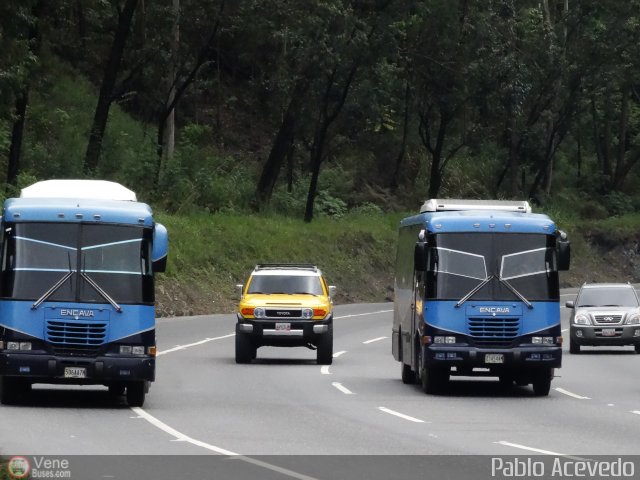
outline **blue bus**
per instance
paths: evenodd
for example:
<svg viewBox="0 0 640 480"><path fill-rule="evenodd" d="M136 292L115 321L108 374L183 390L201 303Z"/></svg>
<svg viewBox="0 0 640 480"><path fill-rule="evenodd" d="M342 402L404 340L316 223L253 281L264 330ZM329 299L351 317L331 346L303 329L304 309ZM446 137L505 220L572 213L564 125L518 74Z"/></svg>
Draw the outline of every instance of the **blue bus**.
<svg viewBox="0 0 640 480"><path fill-rule="evenodd" d="M5 200L1 221L0 238L0 402L12 403L31 390L33 383L99 384L107 386L113 395L125 395L130 406L142 406L151 383L155 378L156 342L155 337L154 274L165 270L168 246L167 231L161 224L154 222L150 206L136 201L135 193L116 183L94 180L48 180L23 189L20 197Z"/></svg>
<svg viewBox="0 0 640 480"><path fill-rule="evenodd" d="M548 395L555 368L561 367L562 343L560 320L559 270L568 270L570 261L570 245L566 236L547 215L531 213L529 202L431 199L424 203L418 215L403 219L400 224L396 261L394 315L392 334L392 354L401 364L401 377L405 384L419 383L426 393L441 393L452 375L498 377L503 385L532 385L535 395Z"/></svg>

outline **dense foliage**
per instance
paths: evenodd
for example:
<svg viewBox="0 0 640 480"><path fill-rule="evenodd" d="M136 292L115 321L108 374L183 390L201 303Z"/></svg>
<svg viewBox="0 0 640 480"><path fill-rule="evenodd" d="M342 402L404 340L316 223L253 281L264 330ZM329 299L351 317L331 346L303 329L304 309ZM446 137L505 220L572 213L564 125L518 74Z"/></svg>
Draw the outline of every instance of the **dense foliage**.
<svg viewBox="0 0 640 480"><path fill-rule="evenodd" d="M8 196L19 186L40 178L97 177L118 180L172 213L196 210L233 212L276 211L309 221L316 215L340 216L350 211L393 211L414 207L426 197L529 198L550 208L577 208L582 216L602 218L634 210L640 203L635 191L640 157L640 0L565 0L318 0L313 2L241 0L166 0L155 2L140 0L5 0L0 3L0 161Z"/></svg>

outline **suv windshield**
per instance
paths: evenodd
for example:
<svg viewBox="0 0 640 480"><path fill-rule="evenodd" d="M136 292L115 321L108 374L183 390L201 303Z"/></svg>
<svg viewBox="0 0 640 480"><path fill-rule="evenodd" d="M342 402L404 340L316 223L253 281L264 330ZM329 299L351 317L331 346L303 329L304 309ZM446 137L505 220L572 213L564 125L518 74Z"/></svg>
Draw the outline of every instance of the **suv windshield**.
<svg viewBox="0 0 640 480"><path fill-rule="evenodd" d="M632 288L608 287L600 288L583 288L576 302L576 307L587 307L591 306L598 307L609 306L634 307L638 307L638 299Z"/></svg>
<svg viewBox="0 0 640 480"><path fill-rule="evenodd" d="M306 276L300 275L253 275L246 293L253 294L300 294L323 295L323 290L319 276L310 275Z"/></svg>

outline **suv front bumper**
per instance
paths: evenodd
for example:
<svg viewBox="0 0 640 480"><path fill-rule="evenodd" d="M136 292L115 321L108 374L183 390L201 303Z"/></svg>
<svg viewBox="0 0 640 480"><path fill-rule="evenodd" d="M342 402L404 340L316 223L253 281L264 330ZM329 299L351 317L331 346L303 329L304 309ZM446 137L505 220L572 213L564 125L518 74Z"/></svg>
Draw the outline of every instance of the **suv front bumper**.
<svg viewBox="0 0 640 480"><path fill-rule="evenodd" d="M246 335L251 338L255 346L305 346L309 344L315 345L320 337L329 334L332 328L332 316L330 315L321 320L292 320L288 322L269 320L265 320L245 319L239 316L236 326L236 334Z"/></svg>
<svg viewBox="0 0 640 480"><path fill-rule="evenodd" d="M570 325L570 339L579 345L592 346L613 346L640 345L640 325L617 325L613 326L593 325ZM603 330L614 331L615 335L603 335Z"/></svg>

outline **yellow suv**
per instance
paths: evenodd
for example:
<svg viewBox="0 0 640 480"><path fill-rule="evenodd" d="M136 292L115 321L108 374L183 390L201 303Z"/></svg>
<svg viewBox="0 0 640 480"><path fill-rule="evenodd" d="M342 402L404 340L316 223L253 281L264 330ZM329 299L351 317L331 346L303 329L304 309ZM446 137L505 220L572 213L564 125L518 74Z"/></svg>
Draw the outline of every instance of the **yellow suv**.
<svg viewBox="0 0 640 480"><path fill-rule="evenodd" d="M332 363L333 353L333 306L332 299L336 288L328 285L322 273L316 266L307 264L259 264L254 269L245 285L237 285L242 293L238 308L235 341L235 355L236 363L248 363L256 358L257 349L261 346L306 346L317 351L317 364L328 365Z"/></svg>

